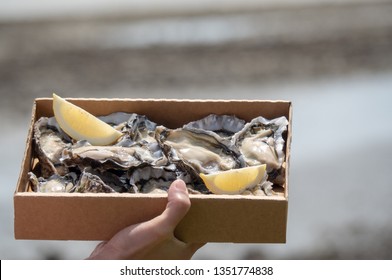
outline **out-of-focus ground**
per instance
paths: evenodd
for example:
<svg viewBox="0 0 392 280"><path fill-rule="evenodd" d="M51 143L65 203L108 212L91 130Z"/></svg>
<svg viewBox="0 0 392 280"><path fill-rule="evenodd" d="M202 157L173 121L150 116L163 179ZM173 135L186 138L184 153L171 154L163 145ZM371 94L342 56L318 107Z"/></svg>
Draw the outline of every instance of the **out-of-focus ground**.
<svg viewBox="0 0 392 280"><path fill-rule="evenodd" d="M273 5L267 1L246 1L246 5L233 5L233 1L227 1L227 6L210 6L202 1L204 6L194 4L194 8L141 10L115 9L97 14L79 11L72 16L55 10L56 17L11 17L0 13L0 122L2 133L0 140L0 152L2 159L0 165L0 258L5 259L85 258L98 242L66 241L35 241L15 240L13 236L13 195L23 154L33 100L37 97L49 97L53 91L64 97L192 98L247 99L284 99L293 101L293 137L290 173L289 208L287 244L208 244L195 255L195 259L256 259L260 258L287 259L392 259L392 186L389 175L392 164L392 121L390 105L392 98L392 1L301 1L295 5L290 1L278 1Z"/></svg>

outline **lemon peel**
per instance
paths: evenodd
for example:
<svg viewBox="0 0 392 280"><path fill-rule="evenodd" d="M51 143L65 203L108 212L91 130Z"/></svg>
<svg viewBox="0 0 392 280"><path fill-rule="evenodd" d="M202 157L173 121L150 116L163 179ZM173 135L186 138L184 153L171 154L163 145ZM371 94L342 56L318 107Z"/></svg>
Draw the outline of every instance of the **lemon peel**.
<svg viewBox="0 0 392 280"><path fill-rule="evenodd" d="M261 165L246 167L238 169L233 169L210 174L205 174L201 173L199 174L206 186L212 193L217 194L240 194L245 190L253 187L260 183L264 176L266 168L265 164Z"/></svg>
<svg viewBox="0 0 392 280"><path fill-rule="evenodd" d="M93 145L109 145L115 142L122 134L122 133L83 109L67 101L54 93L53 94L53 109L55 118L62 130L75 140L86 140Z"/></svg>

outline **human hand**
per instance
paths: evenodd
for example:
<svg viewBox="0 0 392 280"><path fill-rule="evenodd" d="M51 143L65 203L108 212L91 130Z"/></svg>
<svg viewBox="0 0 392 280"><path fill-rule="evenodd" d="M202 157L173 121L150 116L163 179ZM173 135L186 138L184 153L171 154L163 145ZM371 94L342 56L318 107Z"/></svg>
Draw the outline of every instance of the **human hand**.
<svg viewBox="0 0 392 280"><path fill-rule="evenodd" d="M173 233L175 228L185 215L189 209L191 204L185 183L181 180L176 180L171 185L168 191L168 202L166 208L162 214L148 221L141 223L129 226L120 231L108 241L100 242L91 254L88 259L190 259L197 250L205 244L188 244L181 241L176 238Z"/></svg>

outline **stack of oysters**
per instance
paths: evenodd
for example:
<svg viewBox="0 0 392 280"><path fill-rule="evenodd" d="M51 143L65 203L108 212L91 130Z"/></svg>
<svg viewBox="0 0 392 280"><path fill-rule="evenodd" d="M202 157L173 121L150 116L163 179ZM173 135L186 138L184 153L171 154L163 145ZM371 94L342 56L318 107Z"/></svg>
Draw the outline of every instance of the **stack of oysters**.
<svg viewBox="0 0 392 280"><path fill-rule="evenodd" d="M199 175L200 173L209 174L222 171L263 164L267 166L266 175L259 184L246 192L255 194L272 195L274 186L281 186L285 183L284 173L284 133L287 129L288 121L284 116L270 120L259 116L248 123L233 115L209 115L202 119L185 124L182 128L170 129L153 122L143 115L118 112L99 118L122 132L123 136L111 146L94 146L86 141L75 141L62 131L54 118L41 117L34 125L34 141L35 157L39 160L28 177L35 192L100 192L109 193L118 192L139 193L166 192L172 181L178 178L184 180L190 193L210 194Z"/></svg>

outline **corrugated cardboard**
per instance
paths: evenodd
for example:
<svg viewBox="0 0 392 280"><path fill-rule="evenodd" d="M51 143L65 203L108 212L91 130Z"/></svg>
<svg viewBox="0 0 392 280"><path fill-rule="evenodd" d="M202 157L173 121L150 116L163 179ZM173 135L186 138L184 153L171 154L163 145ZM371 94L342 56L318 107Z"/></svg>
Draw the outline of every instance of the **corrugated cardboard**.
<svg viewBox="0 0 392 280"><path fill-rule="evenodd" d="M214 100L108 99L67 99L95 115L104 115L120 111L147 115L149 119L170 128L177 128L188 122L199 119L211 113L220 114L233 114L247 121L258 116L269 118L284 116L290 121L286 136L285 161L286 183L276 196L212 195L190 195L192 205L190 211L176 228L175 235L184 242L227 242L250 243L284 243L286 239L286 231L288 204L288 176L291 138L291 103L286 101L232 100ZM79 240L108 240L119 230L129 225L149 220L162 212L167 202L167 194L120 194L38 193L30 191L27 173L32 169L34 158L32 143L33 123L41 116L53 116L52 98L41 98L34 101L31 125L26 144L26 148L16 191L14 195L15 225L15 239Z"/></svg>

